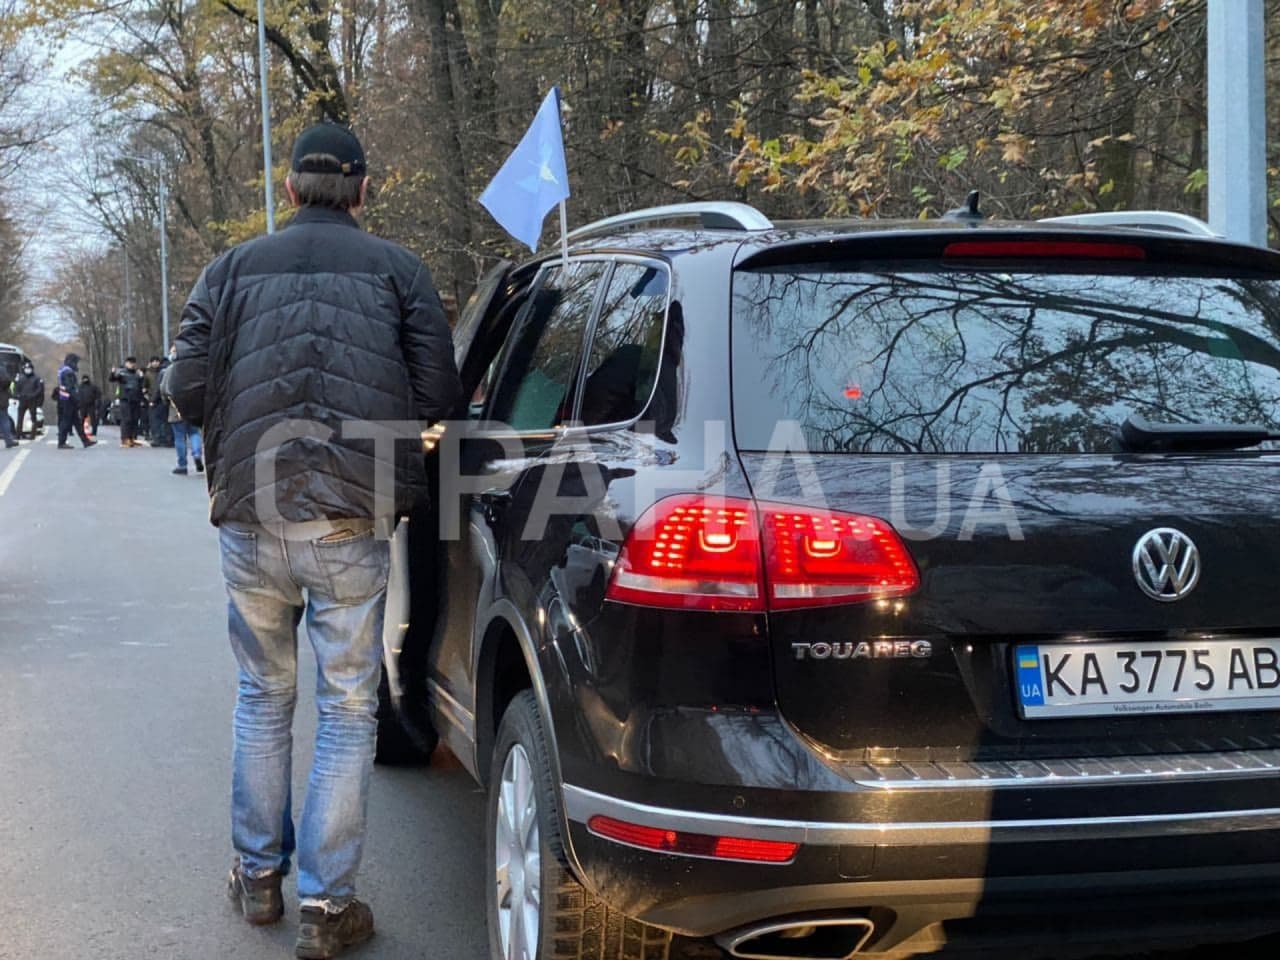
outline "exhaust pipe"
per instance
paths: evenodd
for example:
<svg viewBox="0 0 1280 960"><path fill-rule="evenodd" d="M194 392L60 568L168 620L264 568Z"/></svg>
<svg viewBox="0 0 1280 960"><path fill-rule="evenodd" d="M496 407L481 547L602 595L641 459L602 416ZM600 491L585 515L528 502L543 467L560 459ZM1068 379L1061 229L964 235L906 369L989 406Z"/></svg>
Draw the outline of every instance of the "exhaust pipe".
<svg viewBox="0 0 1280 960"><path fill-rule="evenodd" d="M777 921L750 926L716 937L717 944L732 957L742 960L847 960L860 951L875 931L872 921L864 917L838 917L825 919Z"/></svg>

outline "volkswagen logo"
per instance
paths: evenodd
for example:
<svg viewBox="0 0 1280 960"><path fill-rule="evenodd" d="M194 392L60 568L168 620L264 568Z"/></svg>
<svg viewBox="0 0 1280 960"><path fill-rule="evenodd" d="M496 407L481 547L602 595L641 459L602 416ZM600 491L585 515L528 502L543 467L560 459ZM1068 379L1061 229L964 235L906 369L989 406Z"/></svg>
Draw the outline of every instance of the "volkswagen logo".
<svg viewBox="0 0 1280 960"><path fill-rule="evenodd" d="M1200 557L1197 547L1187 535L1174 528L1163 527L1149 531L1139 539L1133 552L1132 565L1135 578L1144 593L1157 601L1168 602L1179 600L1191 592L1197 584L1201 573Z"/></svg>

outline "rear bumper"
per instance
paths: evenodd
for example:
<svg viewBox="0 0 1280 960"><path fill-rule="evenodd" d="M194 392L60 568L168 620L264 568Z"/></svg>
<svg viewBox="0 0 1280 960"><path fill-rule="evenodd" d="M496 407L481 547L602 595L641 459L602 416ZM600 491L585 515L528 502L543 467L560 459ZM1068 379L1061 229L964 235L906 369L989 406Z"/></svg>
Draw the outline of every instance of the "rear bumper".
<svg viewBox="0 0 1280 960"><path fill-rule="evenodd" d="M707 616L693 643L685 613L612 608L568 643L548 644L541 655L560 775L569 862L586 886L626 915L691 936L719 936L776 920L867 917L876 927L865 950L884 954L925 949L940 939L1011 943L1027 958L1046 945L1062 956L1068 939L1092 949L1215 942L1280 930L1280 745L1273 724L1237 719L1233 738L1140 738L1120 722L1091 757L1059 759L1059 734L1013 748L958 729L945 747L858 750L835 756L799 732L776 708L774 664L759 641L764 626L743 615ZM755 864L654 852L599 837L586 826L594 815L661 830L799 843L795 858L783 865ZM910 699L911 709L950 715L947 703L934 704L927 684ZM1061 918L1062 936L1045 934ZM882 689L870 703L894 700Z"/></svg>
<svg viewBox="0 0 1280 960"><path fill-rule="evenodd" d="M870 917L876 927L866 951L890 954L970 940L979 948L1001 943L1021 949L1020 931L1030 944L1048 945L1045 930L1055 916L1070 920L1054 948L1060 954L1073 942L1083 950L1229 940L1280 930L1280 807L1135 815L986 820L843 822L740 817L633 802L566 785L564 799L574 852L585 884L630 916L692 936L717 936L765 921L846 915ZM616 843L593 834L585 825L596 814L651 827L695 833L791 841L802 844L790 864L761 865L660 854Z"/></svg>

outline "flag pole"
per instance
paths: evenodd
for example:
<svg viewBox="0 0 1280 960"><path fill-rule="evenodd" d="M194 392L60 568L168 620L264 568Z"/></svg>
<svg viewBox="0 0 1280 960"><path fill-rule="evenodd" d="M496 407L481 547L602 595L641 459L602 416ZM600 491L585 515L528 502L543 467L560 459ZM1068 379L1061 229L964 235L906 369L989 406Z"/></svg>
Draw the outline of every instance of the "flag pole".
<svg viewBox="0 0 1280 960"><path fill-rule="evenodd" d="M561 241L562 265L562 269L567 270L568 266L568 238L567 215L567 207L565 199L559 202L559 210Z"/></svg>
<svg viewBox="0 0 1280 960"><path fill-rule="evenodd" d="M567 197L559 200L559 210L561 241L562 271L567 272L568 266L568 250ZM561 131L561 135L563 138L563 103L558 85L554 85L553 89L556 99L557 125ZM567 157L565 163L565 172L567 176Z"/></svg>

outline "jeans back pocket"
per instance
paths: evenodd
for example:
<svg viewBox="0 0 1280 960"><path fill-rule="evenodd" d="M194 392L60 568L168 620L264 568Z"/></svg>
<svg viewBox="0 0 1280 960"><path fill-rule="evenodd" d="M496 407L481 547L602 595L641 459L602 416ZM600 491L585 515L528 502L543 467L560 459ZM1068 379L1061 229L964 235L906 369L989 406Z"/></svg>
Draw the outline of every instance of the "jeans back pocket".
<svg viewBox="0 0 1280 960"><path fill-rule="evenodd" d="M253 589L263 586L263 580L258 561L258 545L256 532L241 527L224 524L219 527L219 535L222 575L228 585L242 589Z"/></svg>
<svg viewBox="0 0 1280 960"><path fill-rule="evenodd" d="M312 545L319 568L330 584L331 600L341 604L358 604L373 597L385 589L389 570L389 550L387 541L378 539L371 529L337 540L314 540Z"/></svg>

